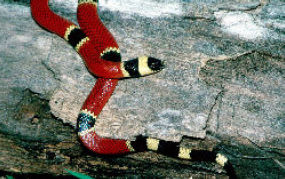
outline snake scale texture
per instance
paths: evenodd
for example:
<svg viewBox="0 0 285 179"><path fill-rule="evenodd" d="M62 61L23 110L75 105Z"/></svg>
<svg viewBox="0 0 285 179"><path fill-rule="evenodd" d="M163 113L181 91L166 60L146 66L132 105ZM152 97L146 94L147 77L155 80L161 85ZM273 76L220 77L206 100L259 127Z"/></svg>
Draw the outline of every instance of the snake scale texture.
<svg viewBox="0 0 285 179"><path fill-rule="evenodd" d="M83 145L92 151L98 154L111 155L126 154L132 152L136 152L150 150L158 152L168 156L197 161L204 161L215 162L222 166L227 172L230 178L236 178L235 172L231 164L226 156L215 151L199 150L181 147L179 142L165 141L139 135L134 141L104 138L96 134L95 129L95 123L98 116L114 91L119 80L125 78L140 77L152 74L158 72L164 68L164 63L160 60L155 58L144 56L126 61L121 61L121 57L119 47L115 39L101 21L98 15L97 10L98 0L79 0L78 3L77 15L78 23L80 27L53 12L49 7L49 0L30 0L31 12L34 19L40 26L53 33L65 39L80 55L84 61L89 72L96 76L97 80L93 88L84 103L82 107L77 120L78 136Z"/></svg>

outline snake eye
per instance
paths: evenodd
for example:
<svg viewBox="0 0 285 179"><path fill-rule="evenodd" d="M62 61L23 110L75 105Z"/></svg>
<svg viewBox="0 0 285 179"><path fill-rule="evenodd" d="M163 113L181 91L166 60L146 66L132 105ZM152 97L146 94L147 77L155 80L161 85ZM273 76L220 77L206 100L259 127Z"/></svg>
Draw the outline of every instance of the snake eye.
<svg viewBox="0 0 285 179"><path fill-rule="evenodd" d="M151 70L156 71L162 70L165 66L164 62L158 59L152 57L148 57L148 66Z"/></svg>

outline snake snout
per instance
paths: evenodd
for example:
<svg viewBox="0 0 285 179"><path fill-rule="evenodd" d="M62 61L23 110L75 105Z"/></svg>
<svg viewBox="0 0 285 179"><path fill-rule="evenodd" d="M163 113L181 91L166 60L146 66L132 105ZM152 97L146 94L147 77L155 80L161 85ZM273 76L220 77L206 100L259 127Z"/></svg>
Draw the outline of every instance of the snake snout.
<svg viewBox="0 0 285 179"><path fill-rule="evenodd" d="M148 60L148 66L151 70L155 71L159 71L165 68L165 62L155 58L151 57L149 57Z"/></svg>

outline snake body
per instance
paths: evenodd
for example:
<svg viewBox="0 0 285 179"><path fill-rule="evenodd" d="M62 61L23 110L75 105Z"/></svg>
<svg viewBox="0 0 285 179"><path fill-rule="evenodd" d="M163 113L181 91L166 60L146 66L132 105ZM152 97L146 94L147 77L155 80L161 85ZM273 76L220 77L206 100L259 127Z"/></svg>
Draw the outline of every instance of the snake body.
<svg viewBox="0 0 285 179"><path fill-rule="evenodd" d="M31 0L31 12L34 19L38 24L47 30L65 39L80 55L83 59L88 70L97 77L97 81L84 103L82 107L77 120L78 134L79 138L84 146L96 153L100 154L111 155L123 154L148 150L153 150L168 156L197 161L206 161L215 162L222 166L227 172L232 179L236 177L234 169L226 156L220 153L213 151L191 149L182 147L179 142L165 141L139 135L134 141L104 138L96 134L95 129L95 123L98 116L114 91L119 80L123 78L140 77L152 74L161 70L164 67L163 62L155 58L145 56L122 62L119 47L115 39L101 21L97 12L97 0L79 0L78 4L77 15L78 22L80 27L56 14L49 8L48 4L49 0Z"/></svg>

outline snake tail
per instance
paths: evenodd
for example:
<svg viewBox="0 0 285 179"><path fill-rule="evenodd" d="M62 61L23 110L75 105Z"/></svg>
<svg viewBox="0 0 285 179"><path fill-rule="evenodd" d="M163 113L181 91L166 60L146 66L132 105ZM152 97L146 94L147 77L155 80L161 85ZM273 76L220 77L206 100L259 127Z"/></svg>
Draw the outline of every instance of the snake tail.
<svg viewBox="0 0 285 179"><path fill-rule="evenodd" d="M163 69L165 65L161 60L151 57L143 56L126 61L122 61L119 47L115 39L101 21L98 15L97 8L98 0L79 0L78 10L77 14L79 26L78 26L53 12L49 7L49 0L31 0L31 12L34 19L38 24L47 30L58 35L67 41L82 57L89 71L98 78L93 88L84 103L78 116L77 122L77 126L79 138L84 146L98 154L111 155L125 154L133 152L139 152L148 150L155 151L168 156L187 160L215 162L222 166L227 172L231 178L236 178L235 172L228 158L224 155L215 151L197 150L180 146L180 142L174 142L155 139L150 137L138 136L134 141L118 139L111 139L102 137L95 133L95 124L103 108L108 101L115 89L119 79L146 76L157 72Z"/></svg>

